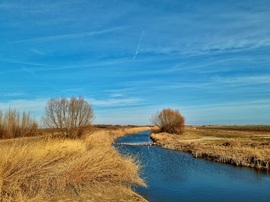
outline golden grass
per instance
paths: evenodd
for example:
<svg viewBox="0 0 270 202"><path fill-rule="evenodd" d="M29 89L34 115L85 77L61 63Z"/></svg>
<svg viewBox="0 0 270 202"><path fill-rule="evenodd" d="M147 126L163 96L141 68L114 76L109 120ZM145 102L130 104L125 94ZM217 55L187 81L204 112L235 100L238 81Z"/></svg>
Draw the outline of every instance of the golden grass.
<svg viewBox="0 0 270 202"><path fill-rule="evenodd" d="M141 129L133 129L129 131L127 129L123 131L116 130L112 132L105 130L98 130L87 136L82 139L73 140L65 139L35 138L36 140L27 141L27 139L20 139L11 141L0 141L0 192L1 194L0 201L49 201L53 200L72 201L110 201L114 200L135 201L144 201L144 199L133 192L131 189L131 184L145 186L144 181L139 177L140 165L133 158L120 156L118 152L111 146L114 137L124 133L131 133L135 130L143 130Z"/></svg>
<svg viewBox="0 0 270 202"><path fill-rule="evenodd" d="M164 133L152 133L151 136L158 144L164 147L190 153L196 157L200 157L219 162L232 164L234 165L251 167L259 169L270 170L270 132L265 131L265 127L260 131L257 126L255 131L250 128L252 127L240 127L231 127L228 128L224 127L214 127L210 128L196 127L187 127L185 133L182 135L172 135Z"/></svg>

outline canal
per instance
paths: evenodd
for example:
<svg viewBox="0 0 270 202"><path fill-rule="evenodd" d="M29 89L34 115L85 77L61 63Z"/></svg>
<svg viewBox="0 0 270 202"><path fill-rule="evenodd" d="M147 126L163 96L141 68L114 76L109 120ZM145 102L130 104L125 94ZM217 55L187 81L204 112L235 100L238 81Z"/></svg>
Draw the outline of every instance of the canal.
<svg viewBox="0 0 270 202"><path fill-rule="evenodd" d="M171 202L192 201L270 201L270 175L264 172L260 172L249 168L245 168L222 164L209 161L202 159L197 159L188 154L167 149L155 146L146 146L114 145L122 155L131 155L140 160L142 167L141 177L144 178L148 186L147 188L135 187L136 192L152 202L158 202L169 201ZM150 135L150 131L146 131L133 135L127 135L115 141L119 143L140 143L151 142Z"/></svg>

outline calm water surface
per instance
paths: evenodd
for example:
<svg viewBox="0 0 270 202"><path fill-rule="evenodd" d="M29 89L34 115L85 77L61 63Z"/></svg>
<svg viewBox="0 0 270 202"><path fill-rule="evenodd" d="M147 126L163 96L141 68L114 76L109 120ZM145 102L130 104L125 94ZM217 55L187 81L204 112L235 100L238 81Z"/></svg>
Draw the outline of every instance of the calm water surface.
<svg viewBox="0 0 270 202"><path fill-rule="evenodd" d="M221 164L205 160L193 158L191 155L154 146L149 147L145 146L115 146L123 154L129 154L137 156L140 160L143 167L142 172L142 176L148 184L148 188L135 187L136 191L147 199L152 202L165 201L220 201L270 201L270 175L266 173L253 170L249 168L243 168ZM135 135L128 135L122 138L117 139L117 142L128 143L139 143L151 141L149 130Z"/></svg>

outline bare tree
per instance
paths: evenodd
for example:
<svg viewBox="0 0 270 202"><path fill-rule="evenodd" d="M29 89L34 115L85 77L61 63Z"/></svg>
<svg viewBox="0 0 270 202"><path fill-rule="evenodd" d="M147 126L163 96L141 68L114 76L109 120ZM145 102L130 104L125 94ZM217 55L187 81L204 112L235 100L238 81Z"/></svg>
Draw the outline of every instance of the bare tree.
<svg viewBox="0 0 270 202"><path fill-rule="evenodd" d="M159 111L154 115L152 116L150 120L152 123L160 128L161 132L166 132L171 133L182 134L184 130L185 119L184 118L180 113L178 110L174 110L169 108L167 109L163 109L160 113Z"/></svg>
<svg viewBox="0 0 270 202"><path fill-rule="evenodd" d="M64 97L56 99L51 98L48 102L45 108L45 114L42 118L43 123L46 127L58 129L59 133L64 136L71 138L80 137L83 132L83 128L88 125L90 125L94 118L94 113L92 108L90 104L82 97L72 97L69 99Z"/></svg>

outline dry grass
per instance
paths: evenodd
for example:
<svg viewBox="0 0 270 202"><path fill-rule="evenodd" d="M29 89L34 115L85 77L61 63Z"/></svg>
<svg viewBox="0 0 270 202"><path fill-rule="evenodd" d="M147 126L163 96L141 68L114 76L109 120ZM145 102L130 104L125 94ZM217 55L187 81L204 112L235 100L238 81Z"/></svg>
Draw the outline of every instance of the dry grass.
<svg viewBox="0 0 270 202"><path fill-rule="evenodd" d="M131 184L145 186L144 181L139 177L140 167L138 163L132 157L122 157L111 145L114 137L124 133L131 133L135 130L142 130L142 128L129 130L127 129L118 131L110 132L106 130L98 130L87 136L82 139L73 140L63 139L37 138L33 142L33 138L25 139L21 139L0 141L0 192L1 194L0 201L103 201L143 201L145 200L131 190Z"/></svg>
<svg viewBox="0 0 270 202"><path fill-rule="evenodd" d="M228 127L222 126L224 127L213 127L209 128L203 127L187 127L185 132L182 136L176 135L172 135L164 133L152 133L152 138L160 145L165 147L190 153L196 157L200 157L219 162L232 164L234 165L251 167L259 169L270 170L270 132L266 131L266 125L260 131L259 126L255 127L243 127L245 126Z"/></svg>

